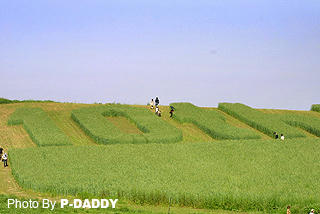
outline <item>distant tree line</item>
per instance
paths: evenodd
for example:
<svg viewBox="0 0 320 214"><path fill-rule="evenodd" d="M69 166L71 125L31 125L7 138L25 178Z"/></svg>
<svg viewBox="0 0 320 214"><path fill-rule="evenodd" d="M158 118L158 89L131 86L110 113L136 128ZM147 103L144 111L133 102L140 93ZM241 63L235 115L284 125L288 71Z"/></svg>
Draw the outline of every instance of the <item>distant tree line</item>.
<svg viewBox="0 0 320 214"><path fill-rule="evenodd" d="M55 101L47 100L11 100L4 98L0 98L0 104L4 104L19 103L34 102L53 102Z"/></svg>

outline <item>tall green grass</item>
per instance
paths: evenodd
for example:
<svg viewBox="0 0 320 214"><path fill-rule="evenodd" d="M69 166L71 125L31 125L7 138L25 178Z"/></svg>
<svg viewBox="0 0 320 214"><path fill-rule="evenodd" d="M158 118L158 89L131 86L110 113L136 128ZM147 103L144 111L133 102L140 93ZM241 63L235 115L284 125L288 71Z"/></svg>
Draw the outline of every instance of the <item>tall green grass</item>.
<svg viewBox="0 0 320 214"><path fill-rule="evenodd" d="M227 123L225 117L221 113L217 112L219 111L202 109L190 103L172 103L169 105L174 106L175 110L174 115L174 119L175 119L182 123L192 123L198 127L210 136L216 139L258 139L262 137L253 131L243 128L236 127L231 125Z"/></svg>
<svg viewBox="0 0 320 214"><path fill-rule="evenodd" d="M219 103L218 108L223 111L232 116L247 124L256 129L272 137L274 132L285 134L286 138L290 138L305 137L305 134L281 120L278 117L271 114L266 114L240 103Z"/></svg>
<svg viewBox="0 0 320 214"><path fill-rule="evenodd" d="M298 127L305 130L306 131L319 137L320 137L320 118L309 115L304 115L289 113L285 113L287 114L281 114L277 115L277 117L288 124L292 126Z"/></svg>
<svg viewBox="0 0 320 214"><path fill-rule="evenodd" d="M40 108L18 108L15 112L11 114L8 121L8 125L23 125L24 128L30 136L33 141L39 146L55 146L70 145L72 144L68 137L59 129L47 114Z"/></svg>
<svg viewBox="0 0 320 214"><path fill-rule="evenodd" d="M77 122L82 129L98 143L102 144L127 143L169 143L181 141L183 136L181 131L173 126L162 120L148 110L143 108L133 107L126 105L103 105L99 106L77 109L72 111L72 119ZM143 132L143 134L130 134L121 132L117 127L104 117L115 117L117 116L122 116L128 119L136 125L139 130Z"/></svg>
<svg viewBox="0 0 320 214"><path fill-rule="evenodd" d="M320 162L320 140L302 139L285 140L283 144L275 140L253 140L223 141L212 143L166 144L123 145L72 147L45 147L21 149L10 149L9 154L13 175L21 186L28 189L56 194L93 196L126 198L141 204L167 204L170 197L173 204L201 208L237 210L263 210L267 213L273 210L284 210L288 204L299 210L305 210L311 207L315 208L320 206L320 184L319 180Z"/></svg>

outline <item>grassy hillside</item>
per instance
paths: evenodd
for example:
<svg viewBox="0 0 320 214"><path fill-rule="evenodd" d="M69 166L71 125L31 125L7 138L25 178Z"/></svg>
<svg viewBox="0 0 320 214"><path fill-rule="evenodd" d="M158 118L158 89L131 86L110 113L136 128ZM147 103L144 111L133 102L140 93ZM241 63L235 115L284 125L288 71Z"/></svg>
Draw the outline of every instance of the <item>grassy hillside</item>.
<svg viewBox="0 0 320 214"><path fill-rule="evenodd" d="M319 184L315 173L319 171L318 148L319 138L300 128L296 128L307 138L282 142L270 140L272 138L216 108L204 108L210 111L216 111L225 118L225 122L231 126L247 129L261 137L261 140L242 140L226 141L213 138L191 123L181 123L169 117L169 106L160 106L162 113L161 120L168 123L182 132L183 140L170 145L161 145L155 144L100 146L82 130L78 124L71 118L72 111L83 107L102 106L101 104L83 104L61 103L26 102L0 105L0 146L9 151L11 160L9 168L0 170L0 194L12 194L18 197L26 197L39 198L48 197L48 192L56 194L65 193L70 197L74 194L81 194L90 190L94 194L102 193L100 188L87 188L83 179L81 170L86 168L85 157L75 155L89 152L93 162L92 172L98 176L90 177L90 182L95 183L104 182L111 183L117 181L108 190L112 193L120 192L125 203L123 206L130 211L123 210L119 213L147 212L167 213L168 197L173 197L175 206L173 213L224 213L224 211L215 211L211 208L217 209L241 210L246 212L264 210L270 212L282 212L288 203L293 205L293 210L300 212L305 211L311 207L319 207ZM22 125L8 126L8 121L11 114L21 107L26 108L41 108L53 122L56 127L71 141L72 146L60 148L56 147L47 150L38 148ZM106 120L124 134L142 134L140 129L131 121L123 117L105 116ZM54 173L58 168L61 176L66 178L71 174L78 175L76 180L67 179L66 182L75 182L68 185L57 186L57 178L54 174L46 179L44 173L46 167L51 167ZM282 114L291 113L310 116L320 118L320 113L308 111L295 111L258 109L257 111L278 116ZM39 173L27 172L28 165L36 167ZM113 171L104 177L104 181L95 179L104 175L104 171ZM186 208L180 206L210 208L205 210ZM60 159L67 164L57 168ZM136 203L144 203L143 207L136 208ZM134 106L152 111L146 106ZM116 160L115 165L111 167L109 163ZM132 176L122 177L121 172ZM11 168L19 184L12 176ZM70 185L74 191L68 192ZM153 204L150 208L145 204ZM73 172L72 165L77 169ZM50 188L53 184L57 189ZM153 206L160 203L160 207ZM139 200L133 200L137 196Z"/></svg>

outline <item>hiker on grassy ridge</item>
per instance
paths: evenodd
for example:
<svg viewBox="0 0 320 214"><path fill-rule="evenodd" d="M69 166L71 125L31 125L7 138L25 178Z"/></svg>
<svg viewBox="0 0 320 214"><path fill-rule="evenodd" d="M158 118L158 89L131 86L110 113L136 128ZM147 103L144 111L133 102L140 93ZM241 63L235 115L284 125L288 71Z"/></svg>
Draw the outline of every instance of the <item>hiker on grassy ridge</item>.
<svg viewBox="0 0 320 214"><path fill-rule="evenodd" d="M8 166L7 161L8 156L7 155L5 152L2 156L2 160L4 164L4 167L7 167Z"/></svg>
<svg viewBox="0 0 320 214"><path fill-rule="evenodd" d="M0 147L0 161L1 161L3 150L4 149Z"/></svg>
<svg viewBox="0 0 320 214"><path fill-rule="evenodd" d="M151 110L152 109L154 108L154 101L155 100L151 99L150 106Z"/></svg>
<svg viewBox="0 0 320 214"><path fill-rule="evenodd" d="M170 116L172 118L173 116L174 109L172 107L170 111ZM170 106L171 107L171 106Z"/></svg>
<svg viewBox="0 0 320 214"><path fill-rule="evenodd" d="M158 106L156 106L156 109L155 114L160 117L161 117L161 112Z"/></svg>
<svg viewBox="0 0 320 214"><path fill-rule="evenodd" d="M279 137L277 132L274 132L275 139L278 139Z"/></svg>
<svg viewBox="0 0 320 214"><path fill-rule="evenodd" d="M283 134L282 133L280 139L283 140L285 139Z"/></svg>
<svg viewBox="0 0 320 214"><path fill-rule="evenodd" d="M156 108L159 104L159 98L157 96L155 99L155 102Z"/></svg>

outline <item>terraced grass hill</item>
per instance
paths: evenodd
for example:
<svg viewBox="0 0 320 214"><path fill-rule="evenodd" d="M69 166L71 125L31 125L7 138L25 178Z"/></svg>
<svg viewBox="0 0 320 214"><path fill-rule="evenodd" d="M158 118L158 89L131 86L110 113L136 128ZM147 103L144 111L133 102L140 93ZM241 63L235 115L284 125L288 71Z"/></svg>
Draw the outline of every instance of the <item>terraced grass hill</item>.
<svg viewBox="0 0 320 214"><path fill-rule="evenodd" d="M243 106L239 108L226 104L221 108L202 108L185 105L176 104L173 118L169 117L170 106L159 106L163 115L159 118L149 106L136 106L42 102L26 102L0 105L0 146L9 152L10 168L0 169L0 194L34 198L53 197L91 197L115 196L120 198L120 208L129 209L129 213L136 212L149 212L167 213L170 199L171 213L219 213L238 212L277 212L282 213L287 205L291 205L293 211L303 212L311 208L320 208L320 183L317 178L320 167L320 141L317 135L320 125L320 113L313 111L298 111L263 109L253 109ZM279 130L273 130L273 123L281 131L290 131L291 139L276 140L268 133ZM86 158L89 154L92 165L88 169ZM59 136L52 142L47 139L49 135ZM252 120L252 114L259 119Z"/></svg>

